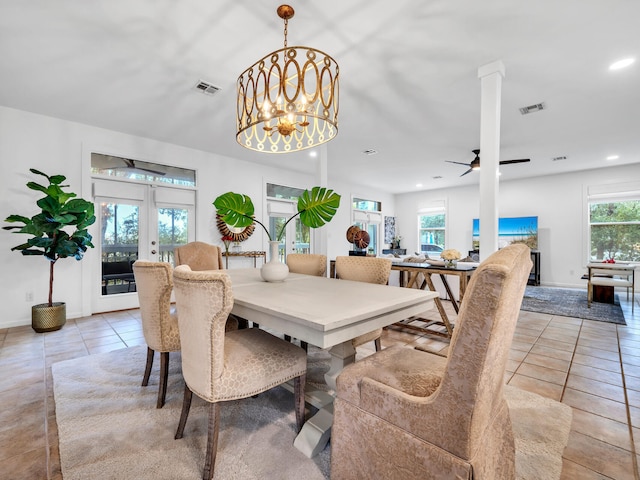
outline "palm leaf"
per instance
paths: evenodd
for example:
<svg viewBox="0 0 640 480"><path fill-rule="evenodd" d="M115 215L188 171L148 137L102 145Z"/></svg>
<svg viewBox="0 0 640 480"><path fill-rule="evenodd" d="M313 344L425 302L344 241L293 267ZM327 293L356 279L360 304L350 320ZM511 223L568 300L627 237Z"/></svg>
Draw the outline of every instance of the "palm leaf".
<svg viewBox="0 0 640 480"><path fill-rule="evenodd" d="M303 224L311 228L318 228L324 225L330 221L338 210L340 203L340 195L329 189L322 187L313 187L311 191L306 190L298 200L298 211L300 215L300 219Z"/></svg>
<svg viewBox="0 0 640 480"><path fill-rule="evenodd" d="M216 198L213 203L217 210L217 213L221 215L223 221L229 225L242 228L250 226L254 221L253 217L255 209L249 196L242 194L237 194L232 192L228 192Z"/></svg>

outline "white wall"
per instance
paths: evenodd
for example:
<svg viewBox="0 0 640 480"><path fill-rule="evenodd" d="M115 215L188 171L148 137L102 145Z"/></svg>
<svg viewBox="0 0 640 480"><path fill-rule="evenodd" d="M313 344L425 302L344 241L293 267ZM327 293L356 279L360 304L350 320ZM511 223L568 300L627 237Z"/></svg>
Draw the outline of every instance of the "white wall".
<svg viewBox="0 0 640 480"><path fill-rule="evenodd" d="M640 178L640 164L634 164L579 172L504 182L499 186L499 217L538 216L539 244L541 263L541 281L542 285L581 288L587 283L579 278L586 272L585 266L588 261L586 194L586 186L625 183ZM397 224L405 237L403 241L409 251L418 250L417 212L429 202L435 200L445 200L447 204L447 248L457 248L464 256L472 247L472 220L479 217L479 187L473 186L396 195Z"/></svg>
<svg viewBox="0 0 640 480"><path fill-rule="evenodd" d="M264 185L266 181L307 189L319 183L315 176L252 164L206 152L8 108L0 106L0 221L12 213L30 216L36 213L35 200L40 196L24 186L28 181L37 180L28 168L35 168L49 174L64 174L71 190L91 200L90 153L94 151L163 164L195 168L198 176L196 239L221 245L220 235L216 227L213 200L223 192L233 191L249 195L255 203L257 218L264 219ZM3 314L0 318L0 328L30 324L32 304L46 302L48 290L48 263L41 257L25 257L9 248L24 242L27 237L2 231L0 235L0 300L3 306ZM94 273L100 266L97 250L90 249L82 262L63 258L55 267L54 300L67 302L67 318L74 318L90 314ZM359 195L382 201L386 215L393 215L393 196L342 181L334 184L330 178L327 186L342 195L341 206L335 218L326 227L329 258L346 254L349 247L344 234L350 224L350 195ZM255 232L243 245L243 250L267 250L267 238L258 225ZM27 292L33 292L33 301L26 301Z"/></svg>

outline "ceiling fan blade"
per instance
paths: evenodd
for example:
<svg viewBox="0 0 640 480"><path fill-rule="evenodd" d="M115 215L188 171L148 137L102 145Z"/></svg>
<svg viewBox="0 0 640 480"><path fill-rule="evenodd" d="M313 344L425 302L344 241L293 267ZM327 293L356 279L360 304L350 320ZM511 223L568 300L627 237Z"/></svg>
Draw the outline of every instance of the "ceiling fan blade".
<svg viewBox="0 0 640 480"><path fill-rule="evenodd" d="M465 163L454 161L447 161L445 162L457 164L468 166L469 166L469 163Z"/></svg>
<svg viewBox="0 0 640 480"><path fill-rule="evenodd" d="M510 164L521 163L530 162L530 159L513 159L515 160L510 160L500 161L499 164L502 165Z"/></svg>
<svg viewBox="0 0 640 480"><path fill-rule="evenodd" d="M132 166L125 166L121 167L113 167L113 170L125 170L141 172L145 172L160 176L165 176L167 172L163 172L142 167Z"/></svg>
<svg viewBox="0 0 640 480"><path fill-rule="evenodd" d="M133 167L137 170L148 172L159 176L163 176L166 175L166 172L163 172L155 170L139 167Z"/></svg>
<svg viewBox="0 0 640 480"><path fill-rule="evenodd" d="M472 167L471 169L470 167L467 171L460 175L460 177L461 177L473 171Z"/></svg>

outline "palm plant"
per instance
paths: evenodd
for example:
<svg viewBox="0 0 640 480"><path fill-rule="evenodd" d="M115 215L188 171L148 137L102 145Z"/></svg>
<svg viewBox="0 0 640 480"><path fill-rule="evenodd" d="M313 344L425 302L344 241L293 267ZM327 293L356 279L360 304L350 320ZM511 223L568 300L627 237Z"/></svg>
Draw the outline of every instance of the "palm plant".
<svg viewBox="0 0 640 480"><path fill-rule="evenodd" d="M4 221L11 223L20 223L24 225L4 226L4 230L16 230L12 233L26 234L31 235L27 242L13 247L11 251L20 251L24 256L43 255L49 262L49 282L48 307L53 306L53 294L54 266L58 259L72 257L79 261L89 247L94 247L91 241L92 237L86 229L95 222L94 207L93 203L80 198L74 193L62 191L67 185L61 185L67 178L62 175L56 175L50 176L35 169L30 169L31 173L43 176L48 180L49 186L44 186L34 182L29 182L25 185L32 190L43 192L45 196L36 202L42 211L30 218L20 215L10 215ZM68 227L74 227L71 235L64 229Z"/></svg>
<svg viewBox="0 0 640 480"><path fill-rule="evenodd" d="M340 205L340 195L329 189L322 187L313 187L310 191L306 189L298 199L297 206L297 212L285 222L276 236L275 240L280 241L285 231L286 225L298 215L302 224L311 228L318 228L326 224L332 219ZM274 240L266 226L253 217L255 209L253 203L247 195L229 192L217 197L213 204L224 222L231 226L243 228L251 225L255 222L262 226L270 241Z"/></svg>

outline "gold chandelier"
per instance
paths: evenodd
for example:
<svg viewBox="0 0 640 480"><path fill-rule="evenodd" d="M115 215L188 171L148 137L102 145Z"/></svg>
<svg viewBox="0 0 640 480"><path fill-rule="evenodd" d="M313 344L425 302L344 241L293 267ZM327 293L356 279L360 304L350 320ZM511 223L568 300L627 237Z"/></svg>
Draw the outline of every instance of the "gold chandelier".
<svg viewBox="0 0 640 480"><path fill-rule="evenodd" d="M284 47L267 55L246 70L237 79L237 141L242 146L255 151L269 153L287 153L306 149L325 143L337 135L338 127L338 86L339 68L335 60L324 52L305 46L287 47L288 20L294 16L294 9L288 5L281 5L276 12L284 21Z"/></svg>

